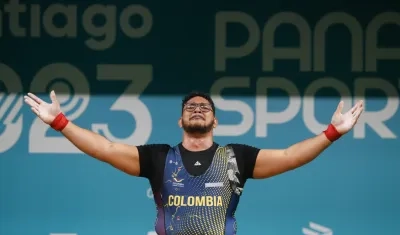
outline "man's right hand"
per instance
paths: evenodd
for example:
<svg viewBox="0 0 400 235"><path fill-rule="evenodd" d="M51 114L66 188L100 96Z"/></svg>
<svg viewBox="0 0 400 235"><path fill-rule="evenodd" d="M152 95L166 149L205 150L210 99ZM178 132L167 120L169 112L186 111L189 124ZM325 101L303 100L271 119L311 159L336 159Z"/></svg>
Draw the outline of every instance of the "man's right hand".
<svg viewBox="0 0 400 235"><path fill-rule="evenodd" d="M111 142L102 136L89 130L79 127L71 122L69 122L61 132L71 143L84 153L99 160L107 163L122 171L134 176L138 176L140 173L139 153L137 147L125 144ZM60 105L57 99L54 91L51 91L50 96L51 102L50 104L42 100L32 93L28 93L24 98L26 104L30 106L32 111L46 124L51 125L54 120L61 112Z"/></svg>
<svg viewBox="0 0 400 235"><path fill-rule="evenodd" d="M50 125L57 115L61 112L60 105L56 97L55 91L51 91L50 94L50 98L52 103L50 104L44 101L35 95L31 93L28 93L27 96L24 96L24 102L30 106L32 111L45 123Z"/></svg>

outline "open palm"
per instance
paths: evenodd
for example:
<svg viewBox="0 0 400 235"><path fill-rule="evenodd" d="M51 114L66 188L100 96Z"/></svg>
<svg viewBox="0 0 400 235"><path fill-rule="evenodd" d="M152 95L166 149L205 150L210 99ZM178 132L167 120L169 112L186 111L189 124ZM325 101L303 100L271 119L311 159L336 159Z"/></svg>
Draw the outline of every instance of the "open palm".
<svg viewBox="0 0 400 235"><path fill-rule="evenodd" d="M355 125L364 109L364 102L362 101L358 101L350 110L343 114L342 112L344 104L342 100L338 105L337 109L333 115L332 118L331 123L336 129L340 134L344 134L351 130L354 126Z"/></svg>
<svg viewBox="0 0 400 235"><path fill-rule="evenodd" d="M54 91L50 91L50 98L52 102L50 104L44 101L35 95L31 93L28 93L27 96L24 96L24 100L26 104L28 104L31 108L31 109L43 122L50 125L57 115L61 112L60 105L57 99Z"/></svg>

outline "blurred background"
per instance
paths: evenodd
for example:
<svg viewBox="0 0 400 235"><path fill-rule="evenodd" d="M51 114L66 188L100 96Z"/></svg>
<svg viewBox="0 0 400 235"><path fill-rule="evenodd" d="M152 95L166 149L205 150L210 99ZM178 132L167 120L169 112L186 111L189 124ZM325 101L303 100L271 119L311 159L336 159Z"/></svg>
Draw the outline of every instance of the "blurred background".
<svg viewBox="0 0 400 235"><path fill-rule="evenodd" d="M78 125L106 136L110 140L136 145L151 143L178 144L182 135L177 123L181 110L181 98L193 89L211 93L215 101L220 125L215 132L215 139L219 144L241 143L263 148L283 148L319 133L325 129L340 100L344 100L346 110L361 98L365 100L365 111L356 127L309 165L266 180L248 180L237 213L239 235L316 235L320 234L355 235L400 235L400 184L399 127L400 3L384 0L358 1L276 0L256 2L239 0L206 2L180 1L108 1L36 0L30 1L2 0L0 15L0 235L41 235L58 234L81 235L153 235L156 211L148 180L129 176L80 152L64 138L37 119L23 103L22 95L30 90L49 102L48 92L54 89L65 113Z"/></svg>

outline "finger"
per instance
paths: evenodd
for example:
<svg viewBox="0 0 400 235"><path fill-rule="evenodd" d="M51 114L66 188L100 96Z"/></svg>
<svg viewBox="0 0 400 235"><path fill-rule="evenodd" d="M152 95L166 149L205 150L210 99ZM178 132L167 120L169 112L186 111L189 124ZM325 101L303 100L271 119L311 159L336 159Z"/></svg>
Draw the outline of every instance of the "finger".
<svg viewBox="0 0 400 235"><path fill-rule="evenodd" d="M38 109L39 105L39 104L29 97L27 96L25 96L24 99L25 103L32 107L33 108L34 108Z"/></svg>
<svg viewBox="0 0 400 235"><path fill-rule="evenodd" d="M56 104L58 102L56 96L55 92L54 91L53 89L50 93L50 98L53 103L55 102Z"/></svg>
<svg viewBox="0 0 400 235"><path fill-rule="evenodd" d="M352 114L354 114L359 107L359 103L356 103L350 110L349 112Z"/></svg>
<svg viewBox="0 0 400 235"><path fill-rule="evenodd" d="M341 113L343 109L344 103L343 101L340 101L337 107L336 113Z"/></svg>
<svg viewBox="0 0 400 235"><path fill-rule="evenodd" d="M40 116L40 114L38 110L39 109L37 109L33 107L31 107L32 112L36 114L38 116Z"/></svg>
<svg viewBox="0 0 400 235"><path fill-rule="evenodd" d="M360 107L360 102L358 102L347 112L353 114L357 111L357 109L361 108Z"/></svg>
<svg viewBox="0 0 400 235"><path fill-rule="evenodd" d="M357 112L362 112L362 111L364 108L362 103L357 103L357 107L356 105L354 111L352 108L352 114L354 117L359 113Z"/></svg>
<svg viewBox="0 0 400 235"><path fill-rule="evenodd" d="M37 103L40 104L44 102L44 101L40 99L40 98L35 95L31 93L26 94Z"/></svg>
<svg viewBox="0 0 400 235"><path fill-rule="evenodd" d="M361 108L357 109L353 115L353 119L354 119L356 123L362 113L364 111L362 110L364 109Z"/></svg>
<svg viewBox="0 0 400 235"><path fill-rule="evenodd" d="M353 107L350 111L353 115L357 110L357 109L362 108L363 108L363 101L358 101Z"/></svg>

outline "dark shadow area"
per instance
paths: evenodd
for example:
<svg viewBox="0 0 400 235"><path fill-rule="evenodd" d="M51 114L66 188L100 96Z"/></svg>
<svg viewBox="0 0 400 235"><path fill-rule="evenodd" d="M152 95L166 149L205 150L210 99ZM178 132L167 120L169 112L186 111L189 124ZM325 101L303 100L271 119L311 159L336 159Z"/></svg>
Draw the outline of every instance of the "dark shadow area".
<svg viewBox="0 0 400 235"><path fill-rule="evenodd" d="M270 2L217 1L213 2L166 2L161 0L148 2L97 1L103 8L88 1L21 1L12 5L7 0L2 0L0 6L0 91L8 93L47 93L53 88L58 93L88 93L95 95L122 94L123 92L145 96L182 96L194 90L225 96L307 96L334 97L339 96L398 97L400 82L400 4L390 0L320 2L316 0L299 1L289 0L278 0ZM26 10L18 12L21 6Z"/></svg>

